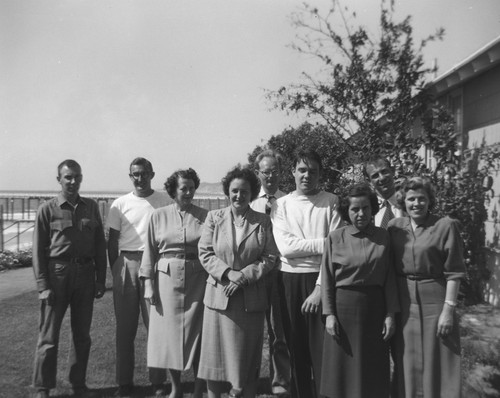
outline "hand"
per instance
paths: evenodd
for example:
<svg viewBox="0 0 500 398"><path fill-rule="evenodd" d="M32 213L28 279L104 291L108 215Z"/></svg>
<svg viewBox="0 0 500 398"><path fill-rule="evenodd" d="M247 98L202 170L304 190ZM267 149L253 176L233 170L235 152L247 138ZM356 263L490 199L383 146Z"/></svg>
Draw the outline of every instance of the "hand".
<svg viewBox="0 0 500 398"><path fill-rule="evenodd" d="M95 298L98 298L96 299L102 298L105 292L105 284L97 282L95 284Z"/></svg>
<svg viewBox="0 0 500 398"><path fill-rule="evenodd" d="M321 302L321 297L320 286L316 284L314 291L308 296L304 302L301 307L301 310L302 314L310 313L314 314L318 312L319 306Z"/></svg>
<svg viewBox="0 0 500 398"><path fill-rule="evenodd" d="M228 274L227 272L227 277L229 281L239 286L244 286L246 282L246 279L244 275L241 271L229 270Z"/></svg>
<svg viewBox="0 0 500 398"><path fill-rule="evenodd" d="M39 293L39 300L50 306L54 305L55 300L53 291L51 289L47 289L40 292Z"/></svg>
<svg viewBox="0 0 500 398"><path fill-rule="evenodd" d="M437 334L436 332L437 337L445 338L451 333L453 329L454 319L454 308L444 303L443 309L439 317L437 329Z"/></svg>
<svg viewBox="0 0 500 398"><path fill-rule="evenodd" d="M340 335L340 330L339 323L335 315L329 315L326 317L326 321L325 328L328 334L332 336L337 340L339 339Z"/></svg>
<svg viewBox="0 0 500 398"><path fill-rule="evenodd" d="M144 281L144 296L145 300L149 302L152 306L156 305L157 301L157 294L156 296L155 290L153 286L152 280L148 278L147 277Z"/></svg>
<svg viewBox="0 0 500 398"><path fill-rule="evenodd" d="M388 314L385 319L382 332L384 341L388 341L393 335L395 331L395 326L394 315L392 314Z"/></svg>
<svg viewBox="0 0 500 398"><path fill-rule="evenodd" d="M225 295L228 297L231 297L240 287L240 286L233 282L229 282L229 283L225 285L223 290Z"/></svg>

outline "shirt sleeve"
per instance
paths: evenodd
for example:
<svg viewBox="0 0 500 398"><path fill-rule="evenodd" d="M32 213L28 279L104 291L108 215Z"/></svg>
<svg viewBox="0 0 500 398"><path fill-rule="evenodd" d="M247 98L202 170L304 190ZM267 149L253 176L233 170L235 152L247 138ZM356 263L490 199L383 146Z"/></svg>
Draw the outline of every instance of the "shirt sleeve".
<svg viewBox="0 0 500 398"><path fill-rule="evenodd" d="M332 255L332 249L333 243L331 233L325 240L325 249L322 258L321 268L320 272L321 276L321 294L322 312L324 316L331 315L335 315L335 291L336 287L335 272L333 268Z"/></svg>
<svg viewBox="0 0 500 398"><path fill-rule="evenodd" d="M106 220L106 228L109 229L111 228L117 231L121 231L121 224L120 211L118 208L115 200L112 204L109 210Z"/></svg>
<svg viewBox="0 0 500 398"><path fill-rule="evenodd" d="M49 283L47 249L50 245L50 224L48 207L48 205L42 205L38 211L37 214L34 227L33 240L33 269L38 291L40 292L51 288Z"/></svg>
<svg viewBox="0 0 500 398"><path fill-rule="evenodd" d="M154 279L155 275L155 266L157 261L159 257L159 253L155 230L156 221L156 212L153 212L149 222L143 254L139 271L139 277L150 279Z"/></svg>
<svg viewBox="0 0 500 398"><path fill-rule="evenodd" d="M445 242L444 249L446 257L444 264L444 275L447 280L460 279L465 277L466 268L463 257L463 241L460 235L461 226L457 220L449 219L449 225L447 238Z"/></svg>
<svg viewBox="0 0 500 398"><path fill-rule="evenodd" d="M273 232L276 244L282 257L290 258L305 257L313 255L322 255L324 247L324 237L320 238L306 239L298 236L291 231L288 224L283 203L278 201L273 204L271 213L271 217L273 228Z"/></svg>
<svg viewBox="0 0 500 398"><path fill-rule="evenodd" d="M106 254L106 242L103 225L99 210L97 205L94 201L95 204L94 209L94 216L97 221L97 225L95 239L95 255L94 259L96 268L96 279L98 283L105 284L106 278L107 259Z"/></svg>

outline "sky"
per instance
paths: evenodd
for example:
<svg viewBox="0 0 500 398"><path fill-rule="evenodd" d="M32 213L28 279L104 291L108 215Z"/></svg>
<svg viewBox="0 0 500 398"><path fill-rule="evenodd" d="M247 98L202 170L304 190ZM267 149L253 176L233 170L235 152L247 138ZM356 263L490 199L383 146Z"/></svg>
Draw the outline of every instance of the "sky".
<svg viewBox="0 0 500 398"><path fill-rule="evenodd" d="M271 110L272 106L265 98L265 91L301 81L301 71L313 71L317 66L312 59L294 52L289 46L297 33L290 23L290 15L299 9L303 1L291 0L0 0L0 190L58 190L56 167L63 159L73 158L81 164L83 171L82 191L125 191L132 188L127 172L130 161L137 156L147 157L153 164L156 174L153 187L161 187L165 179L176 169L194 167L203 182L218 182L236 163L246 163L248 152L290 126L296 126L307 120L303 115L291 115ZM446 31L445 39L426 47L425 56L429 64L436 57L440 75L500 35L500 0L396 0L396 15L401 16L412 15L415 37L419 40L442 26ZM371 31L376 31L380 2L373 0L342 0ZM329 0L310 0L309 4L324 9L330 4Z"/></svg>

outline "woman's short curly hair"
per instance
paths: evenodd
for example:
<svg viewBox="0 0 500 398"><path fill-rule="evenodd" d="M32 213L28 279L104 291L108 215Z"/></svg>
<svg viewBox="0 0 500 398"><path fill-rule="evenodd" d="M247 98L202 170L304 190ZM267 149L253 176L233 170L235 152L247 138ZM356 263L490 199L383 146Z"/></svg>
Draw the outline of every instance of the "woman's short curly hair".
<svg viewBox="0 0 500 398"><path fill-rule="evenodd" d="M436 198L434 189L432 184L428 178L422 177L411 177L403 183L400 189L396 194L397 204L406 212L405 200L407 192L411 190L417 190L421 189L425 191L429 199L429 203L428 210L430 211L434 209L436 202Z"/></svg>
<svg viewBox="0 0 500 398"><path fill-rule="evenodd" d="M371 207L372 217L379 211L379 206L378 199L375 193L368 184L364 183L358 183L353 185L348 189L346 194L341 199L339 208L342 218L349 223L351 223L349 216L349 210L350 202L351 198L356 197L366 197L369 199Z"/></svg>
<svg viewBox="0 0 500 398"><path fill-rule="evenodd" d="M229 197L229 187L231 183L234 179L241 179L249 183L251 192L251 201L253 201L258 195L260 191L260 182L254 171L247 166L241 167L242 166L237 166L230 170L222 180L222 185L224 194Z"/></svg>
<svg viewBox="0 0 500 398"><path fill-rule="evenodd" d="M171 198L175 198L178 185L178 179L181 178L191 180L195 183L195 189L199 189L198 188L200 184L200 180L195 170L191 168L186 169L180 169L176 171L170 176L167 179L164 185L166 191Z"/></svg>

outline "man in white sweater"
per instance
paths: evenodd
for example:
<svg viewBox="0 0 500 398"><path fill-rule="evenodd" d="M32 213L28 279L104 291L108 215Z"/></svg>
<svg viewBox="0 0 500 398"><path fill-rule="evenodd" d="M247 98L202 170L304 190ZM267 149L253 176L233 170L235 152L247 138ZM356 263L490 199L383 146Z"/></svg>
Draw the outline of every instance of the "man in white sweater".
<svg viewBox="0 0 500 398"><path fill-rule="evenodd" d="M322 170L321 157L313 150L297 152L294 162L293 174L295 178L296 190L276 201L273 206L271 216L275 240L281 255L279 282L286 304L286 313L283 317L288 347L290 352L292 373L291 394L293 398L315 398L319 395L324 327L321 320L319 274L325 239L328 233L341 225L341 217L337 210L339 201L337 196L319 189L319 182Z"/></svg>

